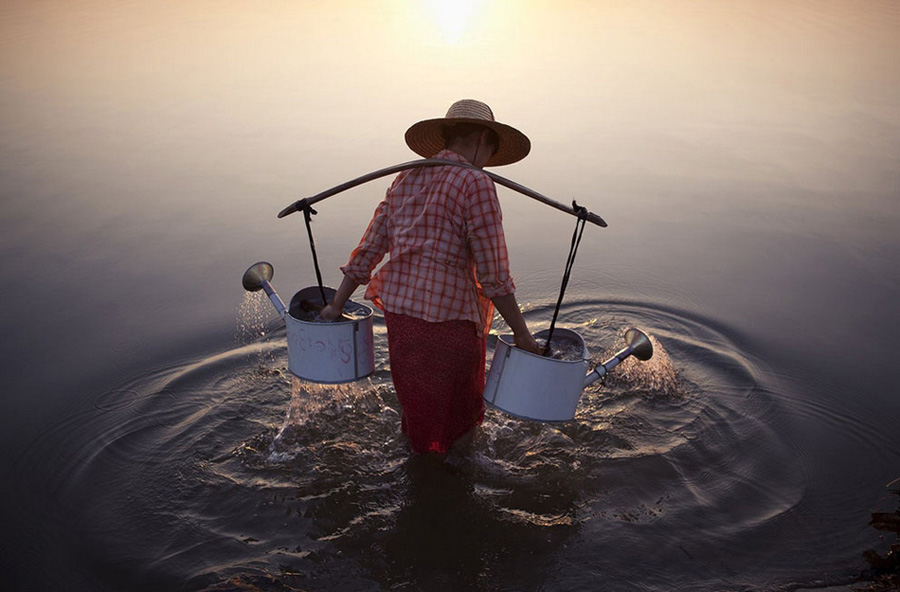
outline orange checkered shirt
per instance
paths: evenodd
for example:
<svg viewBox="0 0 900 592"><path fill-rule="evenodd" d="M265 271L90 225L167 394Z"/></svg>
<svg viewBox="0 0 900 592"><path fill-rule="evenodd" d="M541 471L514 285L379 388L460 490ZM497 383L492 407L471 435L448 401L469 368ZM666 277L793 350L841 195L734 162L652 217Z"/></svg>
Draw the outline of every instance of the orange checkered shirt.
<svg viewBox="0 0 900 592"><path fill-rule="evenodd" d="M354 281L368 285L365 297L381 309L434 322L450 320L472 320L481 332L489 329L493 311L490 298L514 293L515 285L511 276L499 202L493 181L481 171L451 166L439 166L407 170L399 174L378 206L359 244L341 270ZM466 162L460 155L446 149L436 154L435 158ZM372 271L388 253L389 259L372 277Z"/></svg>

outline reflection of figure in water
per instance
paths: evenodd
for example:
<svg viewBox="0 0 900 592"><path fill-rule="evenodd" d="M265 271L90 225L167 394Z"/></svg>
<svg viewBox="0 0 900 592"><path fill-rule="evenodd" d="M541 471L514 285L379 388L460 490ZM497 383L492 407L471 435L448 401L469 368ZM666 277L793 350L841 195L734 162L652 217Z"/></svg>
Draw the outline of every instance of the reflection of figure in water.
<svg viewBox="0 0 900 592"><path fill-rule="evenodd" d="M437 592L465 590L536 590L543 586L538 574L551 574L565 552L565 545L578 531L578 525L568 520L547 521L557 516L574 516L577 493L566 480L527 480L516 484L520 491L513 492L506 489L512 484L508 475L491 477L467 472L468 465L461 471L449 463L435 464L426 456L411 456L401 473L403 479L393 491L402 493L402 500L393 525L375 536L358 536L366 545L359 551L373 578L385 589L427 590ZM353 543L342 540L348 544L343 548L345 556L352 553ZM479 493L479 483L488 488L489 494Z"/></svg>
<svg viewBox="0 0 900 592"><path fill-rule="evenodd" d="M406 493L394 525L387 533L380 550L385 560L395 564L385 572L392 579L399 577L419 585L419 589L440 590L478 589L474 585L479 575L486 571L492 541L485 531L488 525L494 525L488 505L483 503L474 494L471 480L451 469L448 465L436 466L421 456L412 456L405 466Z"/></svg>
<svg viewBox="0 0 900 592"><path fill-rule="evenodd" d="M392 377L402 408L402 427L416 452L447 452L455 441L466 442L484 416L485 339L495 306L513 331L516 345L538 354L538 347L518 307L509 266L499 204L493 180L479 170L452 165L408 170L399 174L380 203L362 239L343 269L344 277L333 302L322 310L323 318L338 318L345 302L360 284L369 284L365 296L385 312ZM476 168L514 163L527 155L531 144L525 135L510 126L496 122L489 107L480 101L462 100L452 104L445 117L417 122L406 133L407 144L420 155L470 164ZM388 252L391 258L372 277L372 272Z"/></svg>

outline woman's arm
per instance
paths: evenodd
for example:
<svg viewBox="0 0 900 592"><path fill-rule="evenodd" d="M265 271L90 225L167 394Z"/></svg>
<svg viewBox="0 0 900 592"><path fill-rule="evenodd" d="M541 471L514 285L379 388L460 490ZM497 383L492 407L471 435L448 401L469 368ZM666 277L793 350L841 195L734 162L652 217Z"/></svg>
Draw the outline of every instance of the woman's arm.
<svg viewBox="0 0 900 592"><path fill-rule="evenodd" d="M321 317L328 320L333 320L340 317L345 303L360 284L345 274L341 283L332 301L323 308L320 313Z"/></svg>
<svg viewBox="0 0 900 592"><path fill-rule="evenodd" d="M514 293L501 296L494 297L492 301L498 311L513 331L515 344L519 348L541 355L540 347L529 330L518 306L517 300Z"/></svg>

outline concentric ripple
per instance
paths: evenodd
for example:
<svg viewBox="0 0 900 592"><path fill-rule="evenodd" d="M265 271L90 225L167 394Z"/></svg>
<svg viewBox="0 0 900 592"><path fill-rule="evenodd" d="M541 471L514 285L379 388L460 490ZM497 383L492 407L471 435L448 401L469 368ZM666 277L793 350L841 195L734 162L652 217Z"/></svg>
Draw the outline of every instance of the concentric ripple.
<svg viewBox="0 0 900 592"><path fill-rule="evenodd" d="M69 441L64 452L71 470L54 482L86 543L85 565L99 565L94 577L134 589L213 589L225 581L265 589L350 590L378 588L447 590L534 587L537 580L561 589L569 577L559 567L579 561L579 569L602 570L609 582L626 582L633 572L621 564L624 556L645 552L648 540L657 545L662 558L683 563L687 557L703 556L783 517L803 496L804 475L772 420L780 416L758 364L723 327L685 312L634 301L579 301L563 308L564 325L583 334L596 363L622 345L623 330L635 325L652 336L657 355L649 362L625 361L604 384L596 383L583 394L575 420L557 425L522 421L491 409L472 449L439 465L410 455L399 431L399 407L390 382L383 325L376 327L376 374L350 385L326 386L300 382L287 374L284 329L269 331L265 338L209 357L142 376L94 398L94 405L55 427L45 437ZM673 584L664 562L647 567L644 581L666 588ZM107 491L103 500L84 500L79 491ZM527 313L535 326L546 311L537 310ZM697 582L696 573L681 568L679 576ZM109 570L110 565L144 566L137 570Z"/></svg>

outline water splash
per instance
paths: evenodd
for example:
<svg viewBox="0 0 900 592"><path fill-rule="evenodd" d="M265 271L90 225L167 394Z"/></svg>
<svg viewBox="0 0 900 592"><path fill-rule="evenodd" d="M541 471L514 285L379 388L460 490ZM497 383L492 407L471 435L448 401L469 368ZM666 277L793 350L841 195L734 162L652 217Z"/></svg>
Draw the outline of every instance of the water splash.
<svg viewBox="0 0 900 592"><path fill-rule="evenodd" d="M668 353L660 341L653 336L648 334L653 347L653 355L651 359L646 361L641 361L631 357L627 359L606 377L604 386L608 388L637 391L649 397L677 397L685 394L674 365ZM610 351L600 357L604 359L614 352ZM624 332L619 336L621 341Z"/></svg>
<svg viewBox="0 0 900 592"><path fill-rule="evenodd" d="M385 395L392 390L388 385L377 385L370 379L350 383L330 385L313 383L293 377L290 403L282 425L272 440L267 461L274 464L290 462L302 451L318 449L336 445L365 450L391 439L398 432L399 413L385 402Z"/></svg>

